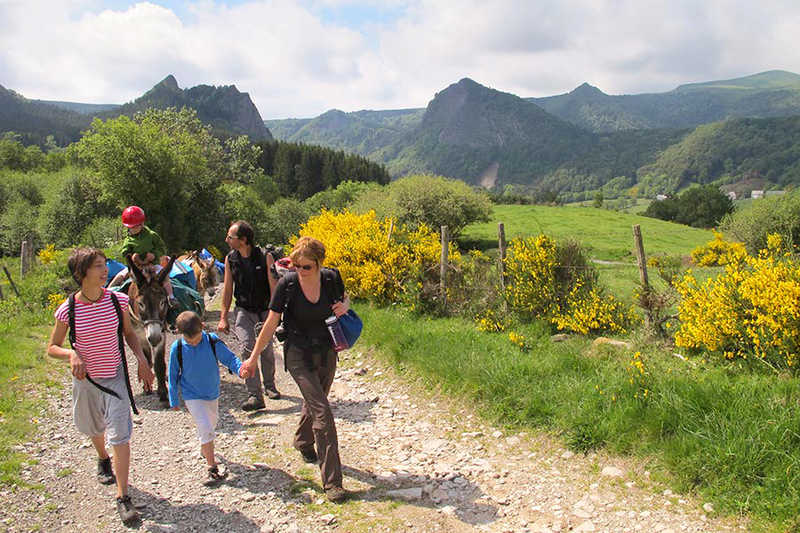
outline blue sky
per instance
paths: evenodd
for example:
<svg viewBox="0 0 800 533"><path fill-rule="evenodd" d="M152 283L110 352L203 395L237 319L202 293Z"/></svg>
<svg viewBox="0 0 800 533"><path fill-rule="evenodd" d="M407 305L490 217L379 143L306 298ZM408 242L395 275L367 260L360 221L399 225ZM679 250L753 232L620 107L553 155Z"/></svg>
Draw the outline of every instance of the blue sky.
<svg viewBox="0 0 800 533"><path fill-rule="evenodd" d="M585 81L612 95L667 91L683 83L736 77L778 68L800 73L800 2L784 0L740 1L526 0L210 0L194 1L0 0L0 84L27 97L97 103L121 103L136 98L170 73L183 88L199 84L232 85L249 94L264 118L309 117L333 108L345 110L424 107L436 92L466 76L493 88L524 96L543 96L568 92Z"/></svg>

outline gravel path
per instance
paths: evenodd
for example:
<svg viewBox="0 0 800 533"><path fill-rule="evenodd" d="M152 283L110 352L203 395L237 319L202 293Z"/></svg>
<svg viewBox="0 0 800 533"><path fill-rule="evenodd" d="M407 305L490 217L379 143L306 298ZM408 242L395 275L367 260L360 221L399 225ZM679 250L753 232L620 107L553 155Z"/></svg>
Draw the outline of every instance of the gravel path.
<svg viewBox="0 0 800 533"><path fill-rule="evenodd" d="M603 531L681 532L745 530L745 523L714 518L713 507L690 497L676 495L652 482L646 469L632 461L598 454L573 455L555 440L540 434L511 434L481 422L468 405L447 399L399 377L369 354L355 350L343 354L331 394L345 476L345 487L355 494L343 505L328 504L320 488L318 467L305 465L290 445L300 406L299 392L279 360L276 376L283 399L267 402L267 411L244 413L237 406L247 397L243 382L223 371L217 451L231 472L226 483L214 489L202 486L205 470L190 414L161 409L155 396L136 394L142 415L136 418L132 448L131 496L144 517L138 530L152 532L212 531L269 532L366 531L494 531L498 532ZM41 487L27 490L0 488L0 527L12 531L125 531L114 509L114 488L97 484L94 478L96 457L87 439L74 430L67 368L56 364L64 385L42 415L37 439L20 447L36 460L23 473L25 479ZM209 312L206 324L215 326L219 312Z"/></svg>

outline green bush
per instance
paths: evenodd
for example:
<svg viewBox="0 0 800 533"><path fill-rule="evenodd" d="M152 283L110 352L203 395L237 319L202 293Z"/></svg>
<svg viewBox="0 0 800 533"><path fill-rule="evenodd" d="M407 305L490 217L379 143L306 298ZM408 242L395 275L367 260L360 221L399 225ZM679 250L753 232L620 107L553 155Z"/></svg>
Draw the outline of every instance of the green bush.
<svg viewBox="0 0 800 533"><path fill-rule="evenodd" d="M752 201L748 205L737 210L723 219L719 227L721 231L734 240L743 242L750 254L755 255L758 251L767 247L767 235L775 233L780 234L785 242L796 246L800 245L800 192L793 192L782 196L774 196Z"/></svg>
<svg viewBox="0 0 800 533"><path fill-rule="evenodd" d="M722 219L734 209L732 201L715 185L708 185L689 188L676 197L663 200L652 202L642 215L664 220L676 222L694 227L705 228L715 227Z"/></svg>

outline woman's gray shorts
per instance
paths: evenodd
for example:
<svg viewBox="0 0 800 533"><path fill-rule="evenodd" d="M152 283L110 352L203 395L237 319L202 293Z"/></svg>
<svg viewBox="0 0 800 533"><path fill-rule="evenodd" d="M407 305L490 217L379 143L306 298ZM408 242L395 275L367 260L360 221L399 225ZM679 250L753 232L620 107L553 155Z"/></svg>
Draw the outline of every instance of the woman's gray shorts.
<svg viewBox="0 0 800 533"><path fill-rule="evenodd" d="M124 374L120 365L114 378L93 378L97 383L119 394L119 399L100 390L86 379L78 380L73 376L73 414L75 425L80 432L89 436L96 436L105 433L109 444L113 446L127 443L130 439L133 427L130 402L125 383Z"/></svg>

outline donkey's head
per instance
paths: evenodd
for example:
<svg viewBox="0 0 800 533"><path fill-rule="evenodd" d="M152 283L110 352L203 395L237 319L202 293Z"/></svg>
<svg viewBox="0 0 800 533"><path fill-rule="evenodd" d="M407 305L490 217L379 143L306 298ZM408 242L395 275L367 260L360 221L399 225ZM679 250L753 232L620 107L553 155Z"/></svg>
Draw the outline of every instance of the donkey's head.
<svg viewBox="0 0 800 533"><path fill-rule="evenodd" d="M202 294L205 290L211 298L216 293L216 288L219 283L219 273L213 257L207 260L202 259L199 255L194 255L196 264L200 267L197 282L198 291Z"/></svg>
<svg viewBox="0 0 800 533"><path fill-rule="evenodd" d="M170 260L168 265L155 276L149 277L138 268L129 258L128 263L129 269L133 273L136 289L130 305L134 308L145 329L145 335L149 344L154 347L163 341L162 331L165 327L169 305L167 292L163 287L163 282L169 274L175 260L174 255Z"/></svg>

